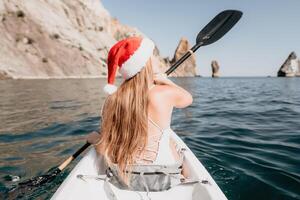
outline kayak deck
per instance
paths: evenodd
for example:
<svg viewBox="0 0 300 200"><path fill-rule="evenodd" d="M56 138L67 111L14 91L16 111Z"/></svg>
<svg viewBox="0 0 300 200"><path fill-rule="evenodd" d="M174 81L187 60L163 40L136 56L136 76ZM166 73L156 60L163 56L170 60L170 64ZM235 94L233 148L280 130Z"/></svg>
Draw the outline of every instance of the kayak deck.
<svg viewBox="0 0 300 200"><path fill-rule="evenodd" d="M51 199L54 200L66 200L87 199L91 200L98 199L109 200L105 193L103 186L104 181L92 179L87 179L83 180L77 177L77 175L92 175L96 176L100 174L104 174L104 166L103 157L97 155L94 149L91 149L81 160L70 173L63 183L60 186ZM186 149L185 153L185 166L190 177L196 178L204 181L204 183L198 184L194 188L194 185L182 185L176 186L166 191L156 192L150 192L150 198L153 200L158 200L167 199L180 200L184 199L189 200L225 200L227 199L221 190L204 167L182 140L175 134L171 135L178 145ZM146 192L137 192L119 189L113 185L110 185L118 199L123 200L121 199L140 200L142 195L147 200Z"/></svg>

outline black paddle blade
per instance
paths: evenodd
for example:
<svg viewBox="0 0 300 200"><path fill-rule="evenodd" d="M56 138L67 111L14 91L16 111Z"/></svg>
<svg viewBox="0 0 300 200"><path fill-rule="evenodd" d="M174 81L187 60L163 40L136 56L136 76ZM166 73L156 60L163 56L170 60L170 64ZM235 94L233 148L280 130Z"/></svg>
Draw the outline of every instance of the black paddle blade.
<svg viewBox="0 0 300 200"><path fill-rule="evenodd" d="M21 187L36 187L41 186L41 185L51 181L62 171L57 168L58 167L53 167L55 168L50 169L47 174L42 175L40 176L34 177L30 179L19 183L18 186Z"/></svg>
<svg viewBox="0 0 300 200"><path fill-rule="evenodd" d="M50 169L47 173L47 174L35 177L25 181L18 183L18 185L15 185L9 188L7 188L7 191L3 194L4 196L3 200L4 199L22 199L29 196L34 196L37 189L38 188L45 187L43 188L48 188L50 184L57 176L61 171L57 167ZM0 194L0 199L2 199L1 196ZM33 199L29 197L28 199Z"/></svg>
<svg viewBox="0 0 300 200"><path fill-rule="evenodd" d="M241 18L243 13L241 11L235 10L225 10L220 13L215 17L201 30L197 36L196 41L197 45L201 43L201 47L202 46L208 45L215 42L225 35L240 19Z"/></svg>

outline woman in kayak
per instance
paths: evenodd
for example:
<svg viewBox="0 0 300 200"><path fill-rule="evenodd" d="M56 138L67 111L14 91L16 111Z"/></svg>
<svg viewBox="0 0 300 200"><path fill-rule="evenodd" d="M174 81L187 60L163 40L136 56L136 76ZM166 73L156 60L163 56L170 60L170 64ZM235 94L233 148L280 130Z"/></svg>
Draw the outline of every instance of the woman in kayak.
<svg viewBox="0 0 300 200"><path fill-rule="evenodd" d="M160 72L159 65L156 59L153 55L154 43L147 38L131 37L118 42L110 50L108 56L108 84L103 88L110 94L106 99L102 111L101 134L93 133L88 136L88 142L94 144L96 151L104 156L108 164L115 163L119 166L120 174L126 179L125 172L130 164L147 164L166 165L174 163L179 159L175 143L171 138L172 130L170 127L173 108L183 108L189 106L192 102L192 97L190 93L167 78L166 75ZM118 67L124 80L118 88L113 85Z"/></svg>

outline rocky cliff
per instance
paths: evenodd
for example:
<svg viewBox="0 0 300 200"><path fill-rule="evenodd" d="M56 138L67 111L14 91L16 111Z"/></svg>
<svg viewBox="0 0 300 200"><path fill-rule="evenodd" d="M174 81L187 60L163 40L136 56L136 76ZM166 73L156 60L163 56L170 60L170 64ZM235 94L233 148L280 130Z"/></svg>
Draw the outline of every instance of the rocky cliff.
<svg viewBox="0 0 300 200"><path fill-rule="evenodd" d="M111 17L107 10L102 5L100 0L1 0L0 3L0 32L1 36L0 43L0 79L15 78L60 78L83 77L102 77L106 75L106 59L109 48L118 40L134 35L143 35L143 33L136 29L122 24L116 19ZM194 74L194 67L191 67L191 73L186 66L184 69L176 73L181 76L190 75ZM166 68L166 64L165 59L160 58L162 67ZM158 48L155 55L159 56ZM184 46L179 48L187 49Z"/></svg>
<svg viewBox="0 0 300 200"><path fill-rule="evenodd" d="M297 56L295 52L291 52L288 57L284 62L280 68L277 74L278 77L289 77L300 76L300 60L296 58L298 57Z"/></svg>

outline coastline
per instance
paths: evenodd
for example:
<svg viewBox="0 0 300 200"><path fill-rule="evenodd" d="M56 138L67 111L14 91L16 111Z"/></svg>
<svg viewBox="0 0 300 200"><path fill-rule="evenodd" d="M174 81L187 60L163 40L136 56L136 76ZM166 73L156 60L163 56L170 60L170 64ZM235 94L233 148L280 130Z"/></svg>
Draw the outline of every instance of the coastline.
<svg viewBox="0 0 300 200"><path fill-rule="evenodd" d="M1 81L14 80L59 80L78 79L105 79L108 77L104 76L71 76L61 77L57 76L51 77L39 77L27 76L25 77L17 77L4 79L0 79L0 83ZM300 77L297 76L293 77L286 77L268 76L222 76L224 77L220 77L216 78L219 79L244 78L246 79L251 78L281 78L286 79L286 78L290 79L295 78L300 78ZM210 76L170 76L170 78L193 78L216 79ZM121 78L122 77L117 77L117 79Z"/></svg>
<svg viewBox="0 0 300 200"><path fill-rule="evenodd" d="M63 76L65 77L57 76L50 77L42 76L37 76L39 77L33 76L28 76L24 77L17 77L4 79L0 79L0 81L7 80L50 80L55 79L53 80L60 79L93 79L102 78L106 78L106 76Z"/></svg>

